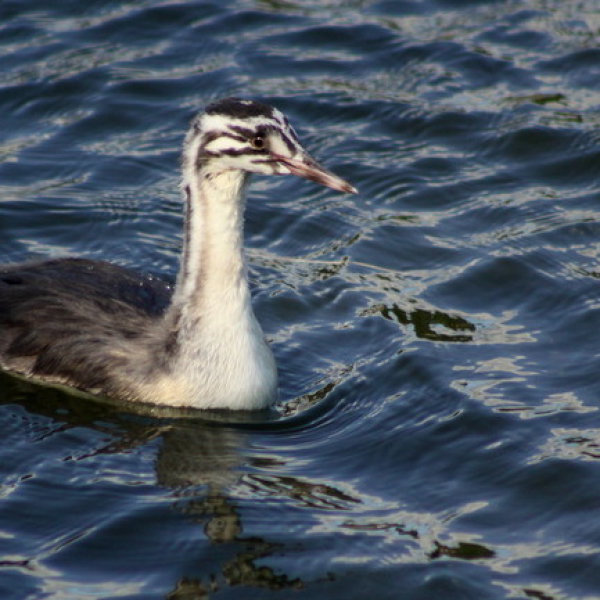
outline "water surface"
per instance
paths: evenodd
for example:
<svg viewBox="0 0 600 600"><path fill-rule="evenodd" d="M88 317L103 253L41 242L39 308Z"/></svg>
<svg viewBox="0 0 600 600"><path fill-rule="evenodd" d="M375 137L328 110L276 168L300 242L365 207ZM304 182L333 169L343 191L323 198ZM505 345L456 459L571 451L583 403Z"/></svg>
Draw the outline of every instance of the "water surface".
<svg viewBox="0 0 600 600"><path fill-rule="evenodd" d="M600 597L600 356L598 352L600 252L599 17L595 0L274 2L12 1L0 5L0 255L2 262L70 255L107 260L154 275L174 277L181 241L178 158L187 123L207 102L231 94L271 102L286 112L311 152L361 190L359 196L345 196L294 178L254 178L248 203L246 234L255 308L276 355L280 371L280 399L273 414L207 418L201 415L135 414L125 407L87 401L0 375L0 596L4 599L158 599L223 598L590 599Z"/></svg>

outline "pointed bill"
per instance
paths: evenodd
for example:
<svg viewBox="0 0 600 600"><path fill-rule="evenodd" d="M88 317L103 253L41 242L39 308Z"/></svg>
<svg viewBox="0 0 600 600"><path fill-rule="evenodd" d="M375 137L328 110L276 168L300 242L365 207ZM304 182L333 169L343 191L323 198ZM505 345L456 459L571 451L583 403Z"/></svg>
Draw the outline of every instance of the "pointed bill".
<svg viewBox="0 0 600 600"><path fill-rule="evenodd" d="M292 174L315 182L341 192L354 194L359 193L357 189L349 183L323 167L316 162L310 155L305 154L300 158L289 158L278 154L272 153L271 155L274 160L287 167Z"/></svg>

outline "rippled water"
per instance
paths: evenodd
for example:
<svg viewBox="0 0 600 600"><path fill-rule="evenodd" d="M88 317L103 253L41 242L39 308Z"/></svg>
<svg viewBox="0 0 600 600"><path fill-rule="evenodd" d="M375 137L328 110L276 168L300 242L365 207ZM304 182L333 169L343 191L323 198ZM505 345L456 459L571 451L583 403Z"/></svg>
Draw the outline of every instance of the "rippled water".
<svg viewBox="0 0 600 600"><path fill-rule="evenodd" d="M236 415L234 423L197 416L141 415L0 375L0 595L3 599L158 598L173 600L219 598L591 599L600 597L600 359L597 340L600 323L600 116L600 14L595 0L273 2L53 2L5 0L0 5L0 252L2 262L71 254L107 260L155 274L174 275L181 238L178 157L183 134L192 115L208 102L225 95L249 96L273 103L286 112L313 153L360 188L360 196L343 196L295 178L255 178L247 212L247 243L256 310L275 351L281 375L280 401L273 416Z"/></svg>

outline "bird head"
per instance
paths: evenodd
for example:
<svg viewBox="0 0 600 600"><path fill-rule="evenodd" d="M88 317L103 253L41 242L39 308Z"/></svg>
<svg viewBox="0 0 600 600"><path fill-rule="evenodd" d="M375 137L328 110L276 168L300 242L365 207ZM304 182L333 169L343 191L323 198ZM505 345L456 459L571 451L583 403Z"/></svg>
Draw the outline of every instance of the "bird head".
<svg viewBox="0 0 600 600"><path fill-rule="evenodd" d="M189 134L187 147L194 147L193 159L197 167L210 166L210 171L238 170L253 173L272 175L292 174L315 182L341 192L357 193L356 188L320 165L304 148L286 117L277 109L257 101L234 98L227 98L210 104L194 121Z"/></svg>

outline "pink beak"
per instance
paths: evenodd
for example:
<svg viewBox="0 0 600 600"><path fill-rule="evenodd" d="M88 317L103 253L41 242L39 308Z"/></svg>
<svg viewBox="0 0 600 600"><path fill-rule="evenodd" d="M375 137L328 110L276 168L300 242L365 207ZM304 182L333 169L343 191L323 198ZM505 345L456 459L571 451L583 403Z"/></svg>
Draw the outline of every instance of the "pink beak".
<svg viewBox="0 0 600 600"><path fill-rule="evenodd" d="M271 155L274 160L286 166L292 174L315 182L341 192L354 194L359 193L357 189L346 181L326 169L320 165L308 154L304 154L302 158L298 159L291 159L278 154L272 153Z"/></svg>

